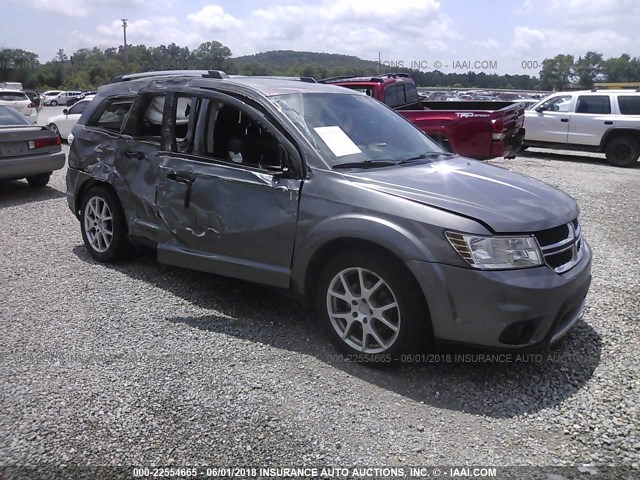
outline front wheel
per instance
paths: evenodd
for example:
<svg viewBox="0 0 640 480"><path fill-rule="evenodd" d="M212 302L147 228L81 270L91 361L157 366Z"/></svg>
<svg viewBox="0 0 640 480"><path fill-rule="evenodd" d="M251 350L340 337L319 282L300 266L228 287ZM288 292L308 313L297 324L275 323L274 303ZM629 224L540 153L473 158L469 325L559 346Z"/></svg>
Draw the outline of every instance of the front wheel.
<svg viewBox="0 0 640 480"><path fill-rule="evenodd" d="M631 137L625 137L621 136L613 139L608 142L605 150L607 161L614 166L623 167L631 167L636 163L640 155L640 148L637 140Z"/></svg>
<svg viewBox="0 0 640 480"><path fill-rule="evenodd" d="M422 294L408 271L394 260L374 252L353 252L343 253L330 261L321 273L316 290L316 306L318 314L332 339L342 351L376 363L398 361L398 355L428 341L428 313Z"/></svg>
<svg viewBox="0 0 640 480"><path fill-rule="evenodd" d="M81 228L83 240L86 248L93 257L102 262L110 262L124 257L129 247L127 236L127 228L122 208L118 199L111 189L101 185L90 188L83 198L81 206Z"/></svg>

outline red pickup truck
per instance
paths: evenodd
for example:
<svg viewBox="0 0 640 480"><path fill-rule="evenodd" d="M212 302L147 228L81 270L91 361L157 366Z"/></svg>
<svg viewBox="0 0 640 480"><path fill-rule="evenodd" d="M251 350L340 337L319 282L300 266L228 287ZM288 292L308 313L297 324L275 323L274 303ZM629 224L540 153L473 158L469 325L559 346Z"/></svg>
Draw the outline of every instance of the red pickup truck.
<svg viewBox="0 0 640 480"><path fill-rule="evenodd" d="M449 151L468 157L479 159L486 159L498 157L514 158L522 146L525 132L523 128L525 105L515 102L494 102L452 101L440 102L426 101L420 102L415 83L407 74L399 73L368 77L335 77L322 80L320 82L346 87L369 95L393 108Z"/></svg>

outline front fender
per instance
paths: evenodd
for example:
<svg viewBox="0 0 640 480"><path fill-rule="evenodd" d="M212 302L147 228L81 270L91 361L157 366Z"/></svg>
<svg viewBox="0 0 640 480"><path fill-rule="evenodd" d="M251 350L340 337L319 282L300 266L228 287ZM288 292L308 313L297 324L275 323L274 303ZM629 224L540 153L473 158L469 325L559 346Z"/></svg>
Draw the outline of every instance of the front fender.
<svg viewBox="0 0 640 480"><path fill-rule="evenodd" d="M359 240L365 242L372 243L393 253L403 261L418 260L426 262L435 262L435 255L427 245L429 242L424 238L420 238L415 234L404 227L388 220L365 214L345 214L325 219L316 224L304 234L296 238L295 252L292 265L292 287L297 293L304 294L306 287L306 272L313 258L323 247L336 240ZM432 235L426 230L420 234Z"/></svg>

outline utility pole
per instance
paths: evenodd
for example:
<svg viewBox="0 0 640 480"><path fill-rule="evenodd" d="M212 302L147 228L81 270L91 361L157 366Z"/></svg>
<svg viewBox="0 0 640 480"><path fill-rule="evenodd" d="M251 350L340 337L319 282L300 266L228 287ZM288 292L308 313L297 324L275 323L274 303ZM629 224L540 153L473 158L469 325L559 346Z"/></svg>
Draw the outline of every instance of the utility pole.
<svg viewBox="0 0 640 480"><path fill-rule="evenodd" d="M123 49L124 57L124 65L128 72L128 58L127 43L126 34L127 20L126 18L122 18L122 24L124 39L124 45Z"/></svg>

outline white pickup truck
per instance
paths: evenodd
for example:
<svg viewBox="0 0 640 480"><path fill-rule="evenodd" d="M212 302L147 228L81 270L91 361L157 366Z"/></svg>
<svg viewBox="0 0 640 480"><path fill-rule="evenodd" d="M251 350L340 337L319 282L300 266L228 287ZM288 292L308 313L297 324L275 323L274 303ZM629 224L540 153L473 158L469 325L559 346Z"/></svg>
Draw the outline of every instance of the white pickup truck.
<svg viewBox="0 0 640 480"><path fill-rule="evenodd" d="M636 165L640 154L640 92L631 90L595 90L591 91L557 92L545 98L525 112L525 140L524 147L538 147L599 152L604 152L609 163L616 166L629 167Z"/></svg>

